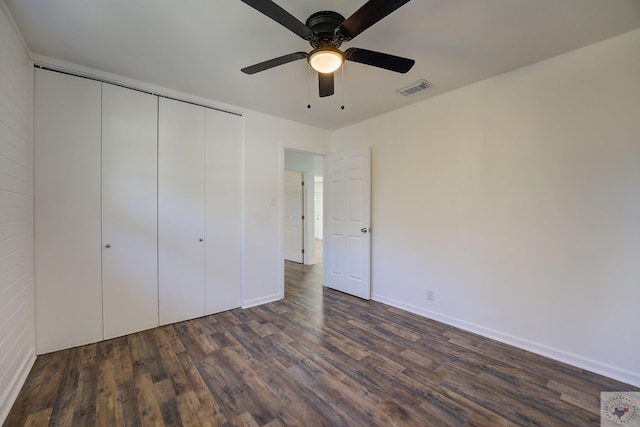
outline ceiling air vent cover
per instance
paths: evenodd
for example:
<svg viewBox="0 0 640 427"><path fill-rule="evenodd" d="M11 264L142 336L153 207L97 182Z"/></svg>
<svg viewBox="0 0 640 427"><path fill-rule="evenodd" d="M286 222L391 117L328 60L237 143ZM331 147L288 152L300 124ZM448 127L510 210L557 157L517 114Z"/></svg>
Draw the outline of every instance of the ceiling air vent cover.
<svg viewBox="0 0 640 427"><path fill-rule="evenodd" d="M429 88L434 86L426 80L422 79L396 91L405 96L413 95L418 92Z"/></svg>

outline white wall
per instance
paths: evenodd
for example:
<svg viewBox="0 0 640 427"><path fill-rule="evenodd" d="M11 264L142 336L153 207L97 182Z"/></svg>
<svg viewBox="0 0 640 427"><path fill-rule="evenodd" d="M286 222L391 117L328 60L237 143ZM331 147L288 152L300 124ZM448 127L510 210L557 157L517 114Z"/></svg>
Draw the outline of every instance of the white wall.
<svg viewBox="0 0 640 427"><path fill-rule="evenodd" d="M33 121L33 66L0 3L0 425L4 421L35 359L35 334L33 278L33 252L32 161L33 139L32 135Z"/></svg>
<svg viewBox="0 0 640 427"><path fill-rule="evenodd" d="M327 131L260 113L250 111L245 113L245 189L244 210L245 214L244 243L244 284L243 307L249 307L282 298L284 293L282 234L283 210L283 199L284 153L286 148L302 151L324 154L328 150L331 134Z"/></svg>
<svg viewBox="0 0 640 427"><path fill-rule="evenodd" d="M472 330L640 386L640 344L636 331L640 325L640 49L640 29L618 37L439 96L335 132L332 151L367 145L372 146L373 194L372 274L374 299ZM435 302L426 301L427 288L435 292Z"/></svg>

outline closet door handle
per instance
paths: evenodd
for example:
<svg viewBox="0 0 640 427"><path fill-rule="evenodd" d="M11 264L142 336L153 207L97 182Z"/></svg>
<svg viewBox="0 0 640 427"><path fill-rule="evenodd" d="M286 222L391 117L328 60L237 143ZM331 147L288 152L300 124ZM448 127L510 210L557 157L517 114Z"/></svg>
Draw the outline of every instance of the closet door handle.
<svg viewBox="0 0 640 427"><path fill-rule="evenodd" d="M203 238L199 238L199 242L203 242L205 240Z"/></svg>
<svg viewBox="0 0 640 427"><path fill-rule="evenodd" d="M105 248L110 248L111 246L108 242L105 246Z"/></svg>

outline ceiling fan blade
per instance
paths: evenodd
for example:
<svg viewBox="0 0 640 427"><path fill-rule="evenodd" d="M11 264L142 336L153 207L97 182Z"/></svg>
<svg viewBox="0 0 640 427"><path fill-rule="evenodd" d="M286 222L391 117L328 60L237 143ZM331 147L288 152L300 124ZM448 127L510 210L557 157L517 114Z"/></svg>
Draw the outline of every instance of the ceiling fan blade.
<svg viewBox="0 0 640 427"><path fill-rule="evenodd" d="M268 60L251 66L246 67L241 69L241 71L247 74L254 74L258 72L262 71L297 60L302 59L307 57L307 54L304 52L297 52L286 55Z"/></svg>
<svg viewBox="0 0 640 427"><path fill-rule="evenodd" d="M319 83L319 97L325 97L330 96L334 94L334 73L318 73Z"/></svg>
<svg viewBox="0 0 640 427"><path fill-rule="evenodd" d="M304 39L307 40L311 39L313 35L312 31L303 23L279 6L270 0L240 0L280 24Z"/></svg>
<svg viewBox="0 0 640 427"><path fill-rule="evenodd" d="M400 73L406 73L412 68L415 63L415 60L410 59L374 51L358 48L350 48L345 51L345 58L348 60L361 63L368 65L393 71Z"/></svg>
<svg viewBox="0 0 640 427"><path fill-rule="evenodd" d="M338 37L345 41L351 40L365 30L402 6L411 0L370 0L342 23L337 30Z"/></svg>

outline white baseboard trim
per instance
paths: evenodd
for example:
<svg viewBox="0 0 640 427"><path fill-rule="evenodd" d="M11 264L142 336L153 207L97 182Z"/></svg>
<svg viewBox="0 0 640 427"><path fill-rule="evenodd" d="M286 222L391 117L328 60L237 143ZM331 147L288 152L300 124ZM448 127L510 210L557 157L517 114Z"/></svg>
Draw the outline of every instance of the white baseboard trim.
<svg viewBox="0 0 640 427"><path fill-rule="evenodd" d="M245 309L261 305L268 303L277 301L282 299L282 296L278 293L279 294L275 294L268 296L259 298L251 300L243 301L242 308Z"/></svg>
<svg viewBox="0 0 640 427"><path fill-rule="evenodd" d="M640 387L640 373L635 373L573 354L541 344L516 337L491 329L442 314L377 294L372 294L373 300L452 326L534 353L589 371L629 384L636 387Z"/></svg>
<svg viewBox="0 0 640 427"><path fill-rule="evenodd" d="M34 354L24 359L8 386L2 393L0 396L0 425L3 425L12 407L34 364L36 359L35 353Z"/></svg>

